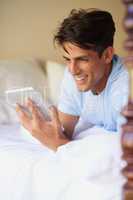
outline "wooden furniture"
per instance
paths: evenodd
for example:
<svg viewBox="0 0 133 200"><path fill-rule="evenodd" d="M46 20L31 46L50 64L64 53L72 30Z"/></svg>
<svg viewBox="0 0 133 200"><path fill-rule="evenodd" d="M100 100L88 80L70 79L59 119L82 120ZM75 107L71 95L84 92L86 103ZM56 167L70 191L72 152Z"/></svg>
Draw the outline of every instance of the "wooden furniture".
<svg viewBox="0 0 133 200"><path fill-rule="evenodd" d="M126 179L126 182L123 188L123 199L126 200L133 200L133 132L124 132L122 135L122 143L123 155L123 159L127 162L127 166L124 168L122 172ZM128 36L124 44L124 48L127 50L128 54L126 61L126 64L129 70L130 80L130 99L133 100L133 0L123 0L126 10L126 13L124 19L124 28ZM127 120L129 123L132 119L133 122L133 116L131 120L130 116ZM129 106L132 104L129 99L128 106Z"/></svg>

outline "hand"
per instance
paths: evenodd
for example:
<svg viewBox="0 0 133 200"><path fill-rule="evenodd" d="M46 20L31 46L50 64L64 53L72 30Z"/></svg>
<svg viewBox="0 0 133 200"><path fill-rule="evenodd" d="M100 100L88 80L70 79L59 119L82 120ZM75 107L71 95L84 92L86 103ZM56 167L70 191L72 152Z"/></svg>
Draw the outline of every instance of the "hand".
<svg viewBox="0 0 133 200"><path fill-rule="evenodd" d="M50 109L50 111L51 121L47 121L44 116L41 112L39 108L37 106L33 101L29 99L27 103L26 108L30 111L31 115L31 116L21 108L23 107L19 105L18 104L16 110L18 114L21 124L37 139L43 144L48 147L54 150L56 150L58 146L68 143L69 141L62 132L61 124L58 116L58 112L56 108L53 105Z"/></svg>

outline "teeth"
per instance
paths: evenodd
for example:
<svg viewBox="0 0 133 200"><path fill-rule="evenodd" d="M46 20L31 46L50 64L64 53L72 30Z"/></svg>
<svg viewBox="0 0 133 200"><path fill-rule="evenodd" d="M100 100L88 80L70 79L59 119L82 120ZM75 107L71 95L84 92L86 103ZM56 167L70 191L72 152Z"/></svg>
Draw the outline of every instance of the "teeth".
<svg viewBox="0 0 133 200"><path fill-rule="evenodd" d="M80 81L80 80L84 80L85 78L85 76L75 76L75 80Z"/></svg>

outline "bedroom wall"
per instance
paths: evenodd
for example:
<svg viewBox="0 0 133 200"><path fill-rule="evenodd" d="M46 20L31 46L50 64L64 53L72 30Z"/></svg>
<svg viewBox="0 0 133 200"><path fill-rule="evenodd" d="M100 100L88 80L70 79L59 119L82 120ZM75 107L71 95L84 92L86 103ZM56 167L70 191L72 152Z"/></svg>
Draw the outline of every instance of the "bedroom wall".
<svg viewBox="0 0 133 200"><path fill-rule="evenodd" d="M60 57L58 57L58 52L54 50L52 38L57 26L64 17L68 15L69 11L73 8L84 8L95 7L108 10L112 13L117 27L117 33L115 39L115 46L116 50L119 54L123 55L125 54L122 45L125 35L122 26L122 19L124 15L124 8L122 5L121 0L110 0L112 1L104 0L55 0L57 1L49 0L0 0L0 59L28 58L34 57L52 60L61 61Z"/></svg>

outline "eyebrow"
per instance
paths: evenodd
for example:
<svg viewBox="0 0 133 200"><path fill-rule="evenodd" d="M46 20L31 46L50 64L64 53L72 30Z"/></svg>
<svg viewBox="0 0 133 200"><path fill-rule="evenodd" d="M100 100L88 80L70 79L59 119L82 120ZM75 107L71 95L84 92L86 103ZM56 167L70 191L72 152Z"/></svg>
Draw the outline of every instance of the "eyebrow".
<svg viewBox="0 0 133 200"><path fill-rule="evenodd" d="M91 56L84 55L82 56L80 56L73 58L77 60L83 58L89 58ZM69 59L69 57L65 56L62 57L65 59Z"/></svg>

